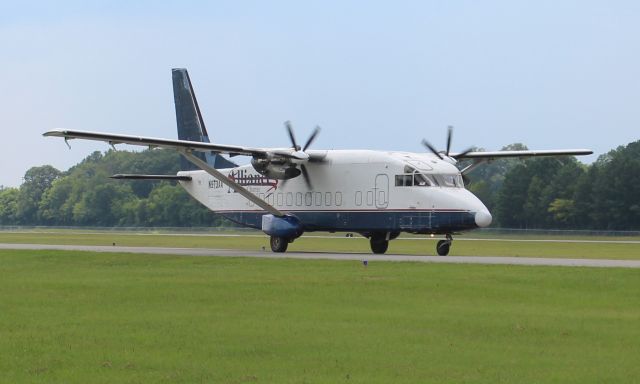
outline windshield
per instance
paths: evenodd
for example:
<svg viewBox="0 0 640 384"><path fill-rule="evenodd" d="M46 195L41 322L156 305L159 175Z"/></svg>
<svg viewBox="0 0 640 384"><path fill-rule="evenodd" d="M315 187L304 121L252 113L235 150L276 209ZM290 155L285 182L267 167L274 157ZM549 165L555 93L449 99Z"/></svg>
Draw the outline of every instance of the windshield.
<svg viewBox="0 0 640 384"><path fill-rule="evenodd" d="M400 187L414 186L417 187L431 187L436 186L454 188L464 188L464 183L461 174L427 174L419 172L417 169L407 165L405 165L403 174L395 175L395 186Z"/></svg>
<svg viewBox="0 0 640 384"><path fill-rule="evenodd" d="M441 174L439 175L435 175L436 180L438 181L440 185L444 187L459 188L464 188L464 183L461 174Z"/></svg>

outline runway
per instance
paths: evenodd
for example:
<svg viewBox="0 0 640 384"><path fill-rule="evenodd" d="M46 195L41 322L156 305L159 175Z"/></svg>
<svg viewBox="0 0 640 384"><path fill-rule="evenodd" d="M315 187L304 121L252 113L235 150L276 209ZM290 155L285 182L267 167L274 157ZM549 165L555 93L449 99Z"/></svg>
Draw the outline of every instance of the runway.
<svg viewBox="0 0 640 384"><path fill-rule="evenodd" d="M261 251L192 248L138 247L107 246L63 245L27 244L8 244L0 243L0 249L9 250L52 250L147 254L210 257L245 257L279 259L337 260L348 261L362 261L367 260L369 264L376 261L395 262L447 263L462 264L518 265L533 266L595 267L606 268L640 268L640 260L581 259L552 258L510 257L475 256L430 256L396 255L389 254L379 255L356 253L289 252L285 253L274 253L269 250Z"/></svg>

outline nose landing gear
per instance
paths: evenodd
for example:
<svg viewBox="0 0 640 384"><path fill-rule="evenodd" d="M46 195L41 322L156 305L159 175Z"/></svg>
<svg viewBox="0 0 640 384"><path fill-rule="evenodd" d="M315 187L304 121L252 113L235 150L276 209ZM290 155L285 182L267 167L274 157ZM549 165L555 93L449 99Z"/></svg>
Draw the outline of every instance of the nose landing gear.
<svg viewBox="0 0 640 384"><path fill-rule="evenodd" d="M446 234L446 240L442 240L438 241L436 248L437 254L440 256L447 256L449 252L453 239L451 235L452 234Z"/></svg>

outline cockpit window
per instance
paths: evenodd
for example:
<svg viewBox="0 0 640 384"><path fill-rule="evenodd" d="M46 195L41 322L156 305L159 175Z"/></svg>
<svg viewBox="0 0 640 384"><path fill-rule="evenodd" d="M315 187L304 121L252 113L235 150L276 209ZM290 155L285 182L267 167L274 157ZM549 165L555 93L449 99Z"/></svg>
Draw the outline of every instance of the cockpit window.
<svg viewBox="0 0 640 384"><path fill-rule="evenodd" d="M440 186L448 187L453 188L464 188L464 183L460 174L441 174L439 175L435 175L435 178L438 182Z"/></svg>
<svg viewBox="0 0 640 384"><path fill-rule="evenodd" d="M410 174L405 174L401 175L396 175L395 178L395 185L398 186L413 186L413 176Z"/></svg>
<svg viewBox="0 0 640 384"><path fill-rule="evenodd" d="M444 182L444 186L449 187L455 187L455 179L454 175L442 175L442 179Z"/></svg>
<svg viewBox="0 0 640 384"><path fill-rule="evenodd" d="M428 175L422 174L414 170L412 171L414 172L398 175L395 176L395 186L410 186L429 187L438 184Z"/></svg>
<svg viewBox="0 0 640 384"><path fill-rule="evenodd" d="M426 175L418 173L414 173L414 185L417 186L431 186L431 183Z"/></svg>

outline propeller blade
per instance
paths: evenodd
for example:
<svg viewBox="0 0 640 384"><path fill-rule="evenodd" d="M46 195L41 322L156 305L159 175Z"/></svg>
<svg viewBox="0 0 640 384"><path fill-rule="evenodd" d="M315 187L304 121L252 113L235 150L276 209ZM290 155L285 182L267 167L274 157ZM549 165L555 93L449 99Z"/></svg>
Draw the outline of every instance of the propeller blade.
<svg viewBox="0 0 640 384"><path fill-rule="evenodd" d="M304 164L300 164L300 166L302 173L304 179L309 190L313 190L312 186L308 172L305 165Z"/></svg>
<svg viewBox="0 0 640 384"><path fill-rule="evenodd" d="M449 157L450 150L451 146L452 136L453 127L452 126L448 126L447 140L446 151L446 156Z"/></svg>
<svg viewBox="0 0 640 384"><path fill-rule="evenodd" d="M306 143L302 150L303 152L307 150L313 142L319 133L320 131L320 127L318 126L317 125L309 138Z"/></svg>
<svg viewBox="0 0 640 384"><path fill-rule="evenodd" d="M296 151L300 150L300 147L298 146L296 141L294 135L291 123L290 121L287 121L284 123L291 141L293 147Z"/></svg>
<svg viewBox="0 0 640 384"><path fill-rule="evenodd" d="M455 158L457 160L460 158L462 158L467 154L473 151L474 149L475 148L472 147L468 148L462 152L452 157Z"/></svg>
<svg viewBox="0 0 640 384"><path fill-rule="evenodd" d="M443 156L429 143L424 139L422 140L422 144L439 158L439 159L443 160Z"/></svg>

